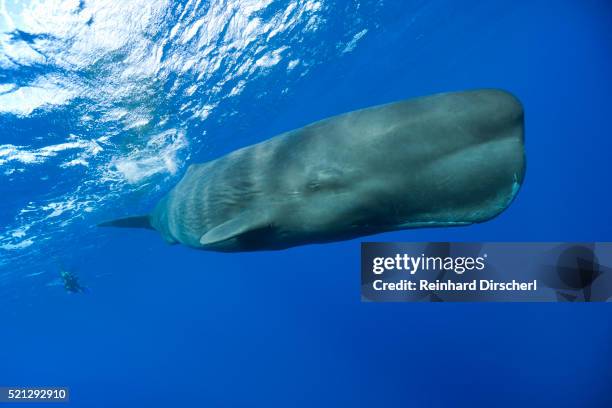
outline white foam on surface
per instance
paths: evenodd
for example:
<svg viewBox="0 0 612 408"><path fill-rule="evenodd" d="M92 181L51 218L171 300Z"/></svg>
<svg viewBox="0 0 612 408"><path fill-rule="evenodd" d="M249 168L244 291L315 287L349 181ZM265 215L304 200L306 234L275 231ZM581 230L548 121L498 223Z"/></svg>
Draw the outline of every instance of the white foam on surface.
<svg viewBox="0 0 612 408"><path fill-rule="evenodd" d="M50 78L42 78L31 85L17 88L11 88L11 92L0 93L0 112L12 113L21 116L25 116L29 115L37 109L64 105L77 95L77 91L53 82Z"/></svg>
<svg viewBox="0 0 612 408"><path fill-rule="evenodd" d="M184 150L188 147L188 143L184 133L171 130L153 136L144 149L135 150L126 156L116 158L110 163L112 177L122 179L132 184L137 183L156 174L165 173L174 174L178 171L180 164L178 157L180 151Z"/></svg>
<svg viewBox="0 0 612 408"><path fill-rule="evenodd" d="M66 231L72 224L94 219L102 209L115 208L136 192L165 190L170 180L184 169L191 154L201 148L203 138L209 137L205 127L210 122L223 120L236 114L237 109L223 110L224 104L236 104L252 89L259 89L269 76L280 75L275 81L285 81L289 70L294 78L306 76L313 65L328 61L330 55L341 55L335 44L345 43L354 48L365 32L356 37L364 28L357 21L334 41L305 46L325 24L330 5L322 0L231 0L191 1L178 5L168 0L93 1L63 0L0 0L0 69L7 70L9 79L0 85L0 117L11 121L11 127L3 130L0 142L0 181L10 189L33 179L48 190L27 192L26 205L19 200L1 210L11 215L0 230L0 254L37 254L37 243L67 239ZM267 89L257 94L277 97L287 93L292 84L284 83L276 89ZM195 133L186 131L193 124L203 125ZM36 120L37 127L31 129L28 120ZM167 11L177 6L175 15Z"/></svg>
<svg viewBox="0 0 612 408"><path fill-rule="evenodd" d="M63 143L51 145L35 149L31 149L26 146L17 146L9 144L0 145L0 166L4 165L11 162L18 162L22 164L41 164L50 158L55 157L62 152L72 150L78 150L79 160L83 161L100 153L103 149L96 140L87 140L71 137L69 141Z"/></svg>
<svg viewBox="0 0 612 408"><path fill-rule="evenodd" d="M345 45L342 51L343 54L348 53L354 50L357 45L358 42L366 35L368 31L367 29L363 29L354 35L352 39Z"/></svg>

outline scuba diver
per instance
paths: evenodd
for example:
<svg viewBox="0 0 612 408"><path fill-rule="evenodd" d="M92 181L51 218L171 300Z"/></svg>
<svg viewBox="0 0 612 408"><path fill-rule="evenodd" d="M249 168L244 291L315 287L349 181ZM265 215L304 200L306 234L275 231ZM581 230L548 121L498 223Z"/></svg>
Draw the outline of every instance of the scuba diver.
<svg viewBox="0 0 612 408"><path fill-rule="evenodd" d="M88 289L79 283L78 278L75 274L67 271L61 271L60 274L63 284L65 290L70 293L82 293Z"/></svg>

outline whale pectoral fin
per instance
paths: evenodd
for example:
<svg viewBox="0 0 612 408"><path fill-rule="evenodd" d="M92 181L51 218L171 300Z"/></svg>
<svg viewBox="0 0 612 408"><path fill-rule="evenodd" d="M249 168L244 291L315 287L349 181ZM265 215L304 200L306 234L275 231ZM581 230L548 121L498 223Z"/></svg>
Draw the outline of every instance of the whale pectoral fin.
<svg viewBox="0 0 612 408"><path fill-rule="evenodd" d="M215 227L210 230L200 238L200 244L204 246L216 244L238 236L250 231L267 226L269 224L266 217L259 212L253 211L246 211L238 216Z"/></svg>

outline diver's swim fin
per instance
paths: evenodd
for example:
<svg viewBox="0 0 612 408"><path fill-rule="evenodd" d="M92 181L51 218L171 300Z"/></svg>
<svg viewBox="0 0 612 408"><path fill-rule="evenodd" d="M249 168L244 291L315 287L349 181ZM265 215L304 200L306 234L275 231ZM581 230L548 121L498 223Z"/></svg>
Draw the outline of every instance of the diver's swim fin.
<svg viewBox="0 0 612 408"><path fill-rule="evenodd" d="M147 214L143 216L138 216L123 218L118 219L105 222L98 224L99 227L109 227L132 228L138 228L153 229L150 222L150 218Z"/></svg>

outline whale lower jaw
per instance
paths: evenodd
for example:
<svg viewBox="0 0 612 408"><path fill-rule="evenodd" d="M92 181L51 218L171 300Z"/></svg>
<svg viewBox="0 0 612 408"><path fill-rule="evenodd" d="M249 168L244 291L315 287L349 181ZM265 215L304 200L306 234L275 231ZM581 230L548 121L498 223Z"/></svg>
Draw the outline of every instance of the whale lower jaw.
<svg viewBox="0 0 612 408"><path fill-rule="evenodd" d="M463 221L414 221L398 225L398 229L417 228L440 227L467 226L475 222Z"/></svg>

